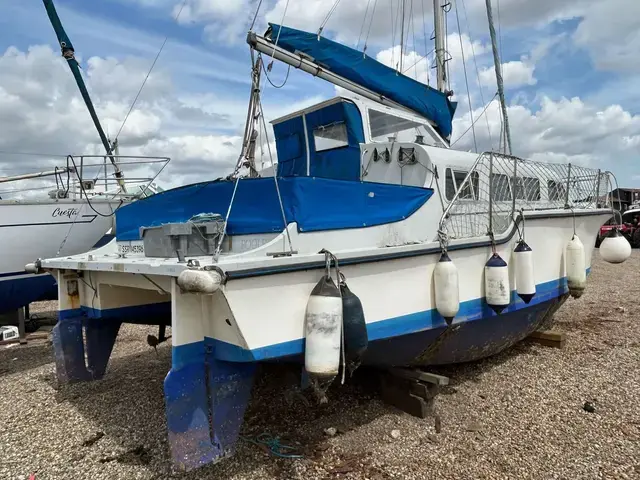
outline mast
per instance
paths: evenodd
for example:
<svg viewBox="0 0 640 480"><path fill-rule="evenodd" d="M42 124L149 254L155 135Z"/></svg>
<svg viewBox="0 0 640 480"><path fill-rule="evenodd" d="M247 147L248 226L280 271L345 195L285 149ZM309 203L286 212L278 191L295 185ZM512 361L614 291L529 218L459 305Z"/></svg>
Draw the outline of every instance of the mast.
<svg viewBox="0 0 640 480"><path fill-rule="evenodd" d="M434 0L434 32L435 42L436 64L437 88L440 92L445 92L446 88L445 49L445 43L444 39L445 31L444 25L445 21L444 16L444 10L442 4L442 0Z"/></svg>
<svg viewBox="0 0 640 480"><path fill-rule="evenodd" d="M97 130L104 148L109 156L115 171L115 176L121 188L126 192L122 173L114 157L111 145L101 125L94 107L81 74L79 65L75 57L75 53L74 48L61 23L52 0L43 0L44 5L61 47L62 55L66 60L73 75L90 115Z"/></svg>
<svg viewBox="0 0 640 480"><path fill-rule="evenodd" d="M491 40L497 84L498 91L504 122L504 129L506 140L507 153L512 154L512 145L505 98L504 94L503 79L501 71L501 62L497 45L496 36L493 21L492 9L491 4L491 0L485 0Z"/></svg>

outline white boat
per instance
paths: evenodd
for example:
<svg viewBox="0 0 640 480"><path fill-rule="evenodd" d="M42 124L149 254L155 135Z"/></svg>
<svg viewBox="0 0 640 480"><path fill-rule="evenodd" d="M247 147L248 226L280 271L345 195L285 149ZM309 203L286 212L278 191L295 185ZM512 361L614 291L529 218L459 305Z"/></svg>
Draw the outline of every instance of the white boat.
<svg viewBox="0 0 640 480"><path fill-rule="evenodd" d="M123 177L117 181L112 175L106 174L106 157L92 156L77 156L78 167L64 166L53 170L0 178L0 185L5 186L0 201L0 277L0 314L15 311L35 301L57 298L57 286L54 278L48 274L32 274L24 271L24 266L35 258L51 256L66 256L85 252L113 238L108 232L114 228L114 212L121 207L141 197L152 195L159 190L153 183L154 177ZM167 158L129 157L113 155L121 167L128 168L137 168L141 166L156 167L160 172L169 161ZM79 177L81 171L85 177Z"/></svg>
<svg viewBox="0 0 640 480"><path fill-rule="evenodd" d="M54 166L47 155L41 155L44 163L43 170L0 178L0 185L9 188L1 193L0 212L0 314L13 312L38 300L57 298L57 288L54 277L47 274L31 274L24 271L24 265L35 258L78 254L105 243L111 236L106 235L113 227L113 214L120 207L138 198L148 196L159 190L153 182L170 160L166 158L123 156L118 155L117 138L112 142L107 138L97 116L75 58L73 46L63 28L52 1L44 0L44 5L61 46L62 54L67 61L106 152L105 156L93 155L67 156L65 164ZM121 168L130 170L133 175L125 178ZM146 172L140 176L135 176L140 168ZM148 176L148 170L155 171L154 175Z"/></svg>
<svg viewBox="0 0 640 480"><path fill-rule="evenodd" d="M265 37L251 33L248 38L253 54L261 52L352 91L352 97L338 97L273 121L278 157L276 176L233 178L180 187L130 204L116 212L116 242L95 251L75 256L42 259L27 268L52 272L59 279L59 322L53 333L59 382L90 380L103 376L121 323L136 316L172 326L172 367L164 384L169 441L174 462L188 470L232 454L249 396L256 362L284 359L302 363L311 386L320 396L341 371L356 369L360 363L385 366L436 365L474 360L503 351L548 321L570 294L578 298L586 287L594 242L600 226L612 215L611 206L597 205L613 182L611 174L574 165L544 164L493 151L479 154L453 150L449 144L453 108L448 94L420 84L360 53L318 35L272 24ZM262 59L254 61L254 79L248 119L261 119L258 80ZM252 161L253 122L249 120L239 166ZM436 26L442 25L443 3L436 0ZM628 254L612 248L610 257L622 262ZM444 33L436 27L436 47ZM443 62L438 62L439 78L444 78Z"/></svg>

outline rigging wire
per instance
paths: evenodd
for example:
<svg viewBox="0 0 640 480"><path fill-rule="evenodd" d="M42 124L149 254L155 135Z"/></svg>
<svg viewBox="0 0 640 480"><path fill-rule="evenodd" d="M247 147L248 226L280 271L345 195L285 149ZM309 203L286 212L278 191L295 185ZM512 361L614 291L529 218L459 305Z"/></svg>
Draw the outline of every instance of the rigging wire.
<svg viewBox="0 0 640 480"><path fill-rule="evenodd" d="M267 67L268 71L271 71L274 61L275 52L278 44L280 35L289 4L289 0L287 0L285 6L280 24L276 38L276 40L274 44L271 56L271 60L268 66ZM271 83L270 79L269 82Z"/></svg>
<svg viewBox="0 0 640 480"><path fill-rule="evenodd" d="M317 34L320 36L324 28L327 24L330 18L335 11L340 2L340 0L336 0L322 22Z"/></svg>
<svg viewBox="0 0 640 480"><path fill-rule="evenodd" d="M291 66L289 65L287 69L287 72L284 81L279 85L275 85L271 79L270 78L267 69L265 69L264 64L263 62L261 67L264 73L267 80L271 86L277 89L283 88L286 84L288 80Z"/></svg>
<svg viewBox="0 0 640 480"><path fill-rule="evenodd" d="M259 0L254 16L249 28L249 31L252 31L257 19L262 3L263 0Z"/></svg>
<svg viewBox="0 0 640 480"><path fill-rule="evenodd" d="M390 6L391 16L390 14L391 26L392 35L391 42L391 52L392 58L391 65L393 66L395 63L395 26L396 20L394 16L393 1L394 0L391 0L389 4Z"/></svg>
<svg viewBox="0 0 640 480"><path fill-rule="evenodd" d="M406 69L402 73L408 72L409 70L419 63L428 58L429 55L435 52L435 49L431 49L429 52L419 58L419 59ZM428 73L427 76L427 85L429 81Z"/></svg>
<svg viewBox="0 0 640 480"><path fill-rule="evenodd" d="M485 114L489 107L498 96L498 95L497 91L496 93L480 114L475 120L475 122L476 122ZM450 148L454 146L460 140L470 131L473 126L473 124L462 133L455 141L450 144Z"/></svg>
<svg viewBox="0 0 640 480"><path fill-rule="evenodd" d="M405 39L404 36L405 13L405 4L406 0L401 0L402 10L401 21L401 25L400 48L400 52L399 67L398 72L402 72L403 68L404 46Z"/></svg>
<svg viewBox="0 0 640 480"><path fill-rule="evenodd" d="M473 111L468 79L463 44L462 36L459 17L457 1L455 5L456 20L458 29L460 44L462 61L468 100L469 109L469 113L471 120L471 126L475 151L478 154L478 149L475 128L474 129L475 122L473 116Z"/></svg>
<svg viewBox="0 0 640 480"><path fill-rule="evenodd" d="M484 95L481 81L480 80L479 70L476 56L475 52L474 43L470 37L470 42L472 54L473 59L476 73L476 77L478 84L481 103L484 105L485 103ZM471 32L470 29L465 2L464 0L461 0L462 7L465 18L465 22L467 27L467 31ZM486 125L491 146L493 150L493 143L491 131L488 116L485 116Z"/></svg>
<svg viewBox="0 0 640 480"><path fill-rule="evenodd" d="M165 46L168 40L169 36L167 35L164 40L155 58L132 103L115 137L114 142L117 140L125 125L130 115L138 100L140 95L148 80L155 66L157 61ZM184 0L174 20L177 22L188 0Z"/></svg>
<svg viewBox="0 0 640 480"><path fill-rule="evenodd" d="M427 33L425 16L424 1L425 0L421 0L422 14L423 28L424 42L425 46L424 51L425 53L423 58L427 58L430 53L430 51L428 54L427 37ZM426 77L427 75L426 81L427 85L430 85L429 70L430 70L429 65L427 65L426 72Z"/></svg>
<svg viewBox="0 0 640 480"><path fill-rule="evenodd" d="M415 37L415 27L413 17L413 0L411 0L410 8L409 21L411 26L413 45L413 51L417 56L417 49ZM418 63L414 63L414 74L416 81L418 81L417 64Z"/></svg>
<svg viewBox="0 0 640 480"><path fill-rule="evenodd" d="M294 253L290 234L287 223L286 218L284 207L277 177L277 173L274 166L273 158L267 132L267 128L262 105L261 98L258 98L259 117L262 122L265 133L268 155L269 153L270 162L273 172L272 171L279 202L284 224L284 228L288 241L291 255Z"/></svg>
<svg viewBox="0 0 640 480"><path fill-rule="evenodd" d="M363 53L366 53L368 41L370 34L374 17L378 0L375 0L370 21L368 30L363 49Z"/></svg>
<svg viewBox="0 0 640 480"><path fill-rule="evenodd" d="M367 16L371 0L368 0L360 31L358 39L356 46L356 50L359 46L360 42L364 29L365 23L366 25Z"/></svg>

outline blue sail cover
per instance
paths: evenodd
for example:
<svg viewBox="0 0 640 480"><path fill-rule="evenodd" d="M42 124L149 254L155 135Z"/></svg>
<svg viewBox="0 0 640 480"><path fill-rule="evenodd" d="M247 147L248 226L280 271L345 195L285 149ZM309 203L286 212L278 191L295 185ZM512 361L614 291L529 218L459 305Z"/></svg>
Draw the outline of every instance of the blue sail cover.
<svg viewBox="0 0 640 480"><path fill-rule="evenodd" d="M310 57L325 69L368 89L384 96L434 122L439 133L446 138L450 137L452 130L452 122L457 102L450 102L444 93L399 73L395 70L382 64L358 51L314 34L271 23L266 35L273 41L278 37L278 46L292 53L302 52Z"/></svg>

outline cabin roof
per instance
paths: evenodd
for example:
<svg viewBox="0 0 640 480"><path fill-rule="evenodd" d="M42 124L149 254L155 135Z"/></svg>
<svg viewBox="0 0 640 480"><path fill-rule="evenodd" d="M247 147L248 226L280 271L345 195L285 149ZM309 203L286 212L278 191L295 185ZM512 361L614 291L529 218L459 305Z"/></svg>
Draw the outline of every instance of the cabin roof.
<svg viewBox="0 0 640 480"><path fill-rule="evenodd" d="M337 96L330 99L307 107L288 114L273 120L270 123L274 125L281 123L292 118L298 117L303 114L307 114L318 110L337 103L344 101L352 103L356 103L351 99L344 96Z"/></svg>

